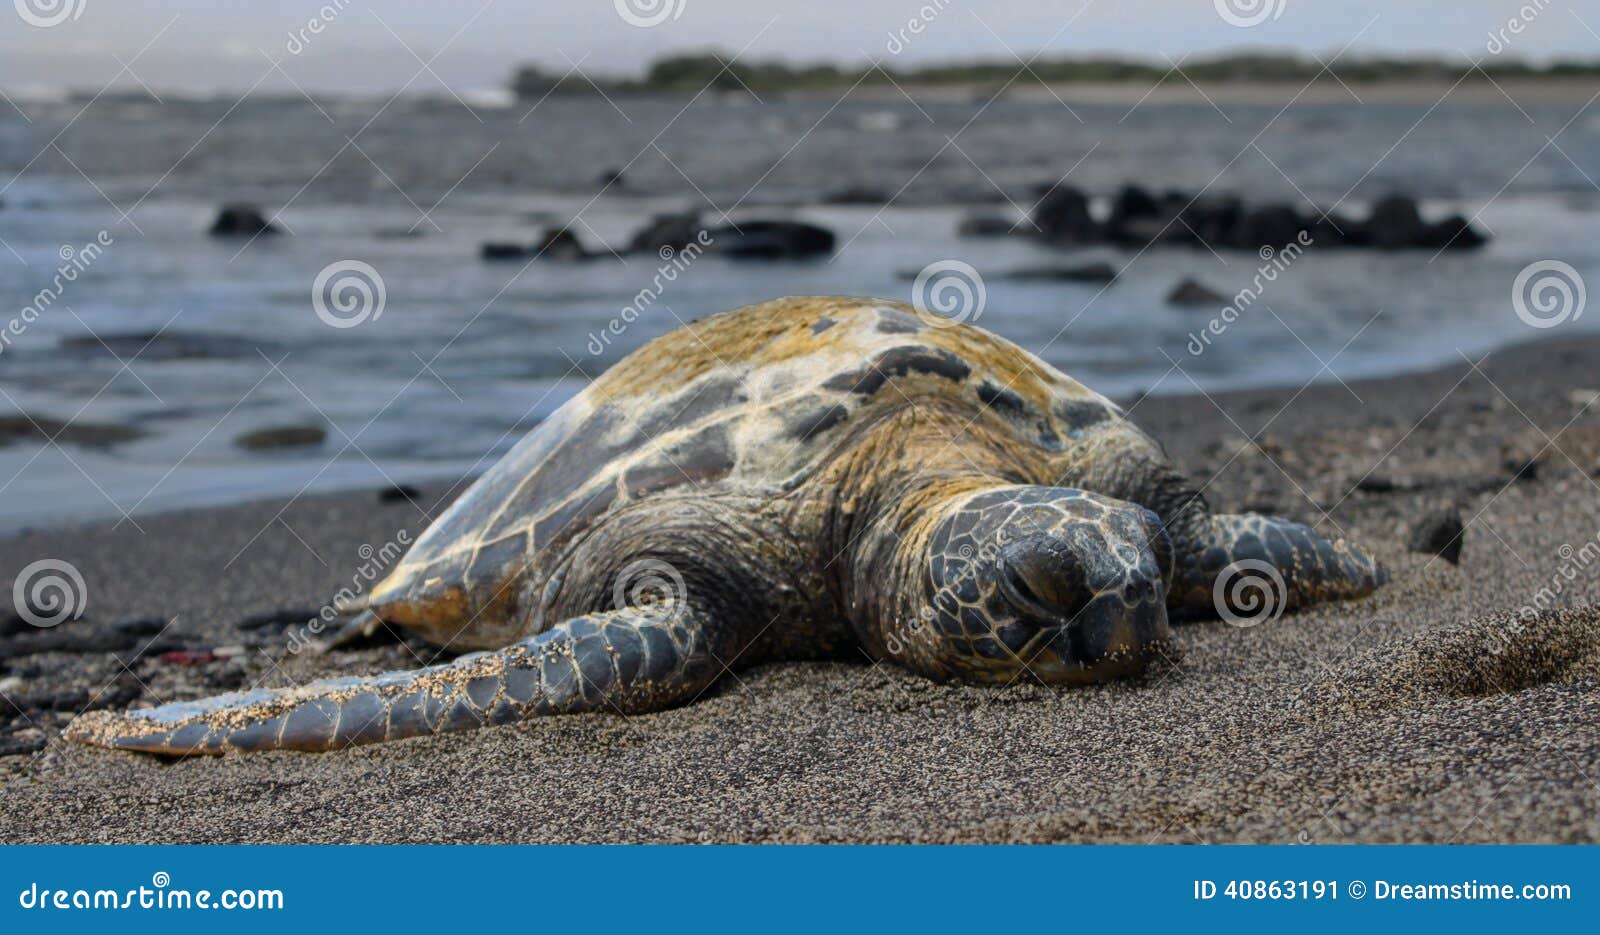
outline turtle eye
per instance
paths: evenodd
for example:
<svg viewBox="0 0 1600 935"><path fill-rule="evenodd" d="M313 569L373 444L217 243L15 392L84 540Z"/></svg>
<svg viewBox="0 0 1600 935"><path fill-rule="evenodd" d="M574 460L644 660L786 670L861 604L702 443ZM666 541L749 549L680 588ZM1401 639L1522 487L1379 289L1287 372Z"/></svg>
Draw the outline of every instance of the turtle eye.
<svg viewBox="0 0 1600 935"><path fill-rule="evenodd" d="M1054 621L1071 618L1092 597L1086 585L1084 570L1074 555L1058 543L1039 537L1013 543L1001 552L999 563L999 589L1009 603L1029 618Z"/></svg>

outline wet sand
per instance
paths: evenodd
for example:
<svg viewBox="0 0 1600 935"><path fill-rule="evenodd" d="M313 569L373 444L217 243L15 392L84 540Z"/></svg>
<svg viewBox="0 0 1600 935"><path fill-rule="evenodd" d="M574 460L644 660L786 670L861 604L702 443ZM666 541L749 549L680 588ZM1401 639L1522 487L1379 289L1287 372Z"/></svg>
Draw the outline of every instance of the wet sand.
<svg viewBox="0 0 1600 935"><path fill-rule="evenodd" d="M173 761L80 747L54 736L77 709L159 703L239 688L415 665L432 657L422 644L386 645L319 657L285 652L290 635L274 613L316 609L363 565L362 544L379 548L459 491L438 489L384 503L375 491L153 516L128 523L29 531L0 541L0 566L11 572L46 556L73 562L91 595L84 619L47 631L0 620L0 842L529 842L649 841L1596 842L1600 833L1600 562L1584 563L1600 529L1600 409L1581 390L1600 390L1600 340L1564 338L1430 373L1354 384L1143 400L1132 410L1199 479L1216 508L1269 510L1344 532L1379 554L1395 580L1371 599L1286 615L1248 630L1209 620L1180 626L1174 660L1140 680L1089 689L942 685L869 661L776 665L743 671L692 706L642 717L572 716L326 754L275 753ZM1468 521L1461 566L1405 548L1410 528L1421 515L1453 501ZM1517 611L1538 602L1563 608L1525 620ZM1540 463L1517 480L1515 468L1544 447Z"/></svg>

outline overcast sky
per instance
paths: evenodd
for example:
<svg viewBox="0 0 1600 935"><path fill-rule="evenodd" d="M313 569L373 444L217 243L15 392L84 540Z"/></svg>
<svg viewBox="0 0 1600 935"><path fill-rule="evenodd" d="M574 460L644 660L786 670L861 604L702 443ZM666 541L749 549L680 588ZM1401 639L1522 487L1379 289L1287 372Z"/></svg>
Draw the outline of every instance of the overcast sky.
<svg viewBox="0 0 1600 935"><path fill-rule="evenodd" d="M636 74L644 62L667 52L715 47L762 59L860 61L879 58L906 64L1036 53L1109 52L1153 58L1241 48L1287 48L1327 55L1353 41L1352 53L1429 53L1489 57L1489 40L1523 9L1539 10L1516 34L1506 30L1508 54L1533 59L1600 56L1600 0L1077 0L813 0L779 3L756 0L291 0L208 0L202 3L143 0L16 0L0 4L0 89L99 88L130 63L118 84L204 92L248 89L270 71L263 50L274 54L295 82L314 90L387 91L412 82L411 91L440 92L440 80L459 91L501 87L515 62L534 61L561 72L576 64L595 74ZM10 6L74 10L78 17L46 27L28 25ZM1278 14L1257 25L1233 26L1218 13L1217 2L1249 13L1264 6ZM630 25L618 11L620 3L648 17L667 7L676 15L650 27ZM287 88L288 78L270 73L261 88ZM898 55L888 52L892 32L907 36ZM426 60L438 54L429 75L412 52ZM906 29L917 18L921 32Z"/></svg>

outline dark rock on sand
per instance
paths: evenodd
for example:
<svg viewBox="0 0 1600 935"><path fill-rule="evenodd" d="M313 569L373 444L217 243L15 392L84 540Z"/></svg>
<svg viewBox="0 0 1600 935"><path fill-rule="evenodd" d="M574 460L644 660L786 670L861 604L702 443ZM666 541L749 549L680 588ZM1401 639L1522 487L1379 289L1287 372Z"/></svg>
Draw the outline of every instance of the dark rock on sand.
<svg viewBox="0 0 1600 935"><path fill-rule="evenodd" d="M630 250L636 252L658 252L665 247L678 252L698 238L705 228L701 221L699 212L666 213L655 215L649 223L634 234L629 245Z"/></svg>
<svg viewBox="0 0 1600 935"><path fill-rule="evenodd" d="M143 647L145 636L118 631L110 627L79 620L66 622L50 628L29 627L28 631L0 638L0 658L8 659L43 653L108 653Z"/></svg>
<svg viewBox="0 0 1600 935"><path fill-rule="evenodd" d="M235 625L239 629L247 632L264 629L279 628L306 623L319 616L322 608L313 608L282 609L250 614L239 620Z"/></svg>
<svg viewBox="0 0 1600 935"><path fill-rule="evenodd" d="M1453 506L1427 514L1413 526L1407 547L1414 552L1438 555L1452 564L1459 564L1464 530L1464 524L1459 510Z"/></svg>
<svg viewBox="0 0 1600 935"><path fill-rule="evenodd" d="M0 714L26 714L48 711L75 713L85 710L124 707L141 695L142 691L136 682L126 682L119 680L103 690L25 682L24 687L0 696Z"/></svg>
<svg viewBox="0 0 1600 935"><path fill-rule="evenodd" d="M251 236L281 233L281 228L267 219L255 205L247 203L233 203L222 206L208 233L217 236Z"/></svg>
<svg viewBox="0 0 1600 935"><path fill-rule="evenodd" d="M1111 283L1117 278L1117 271L1111 264L1102 261L1070 266L1040 266L1022 267L996 274L993 278L999 281L1046 282Z"/></svg>
<svg viewBox="0 0 1600 935"><path fill-rule="evenodd" d="M957 235L964 237L994 237L1007 236L1014 232L1015 225L1005 217L995 214L971 214L961 219L957 226Z"/></svg>
<svg viewBox="0 0 1600 935"><path fill-rule="evenodd" d="M1056 242L1083 243L1095 241L1102 236L1102 231L1091 215L1088 197L1078 189L1062 186L1047 193L1035 206L1031 218L1034 227L1042 237Z"/></svg>
<svg viewBox="0 0 1600 935"><path fill-rule="evenodd" d="M1502 465L1514 481L1530 481L1538 478L1541 466L1549 459L1551 447L1542 433L1528 431L1514 435L1502 443L1501 450Z"/></svg>
<svg viewBox="0 0 1600 935"><path fill-rule="evenodd" d="M26 734L15 734L0 738L0 757L32 754L43 750L47 745L47 736L41 731L30 731Z"/></svg>
<svg viewBox="0 0 1600 935"><path fill-rule="evenodd" d="M17 414L13 415L0 415L0 447L19 440L43 443L71 444L93 448L104 448L140 437L142 433L137 429L127 426L79 421L67 422L36 415Z"/></svg>
<svg viewBox="0 0 1600 935"><path fill-rule="evenodd" d="M148 636L160 633L167 627L168 622L165 618L157 616L124 616L113 619L109 625L116 632L130 636Z"/></svg>
<svg viewBox="0 0 1600 935"><path fill-rule="evenodd" d="M320 446L326 439L326 431L323 427L316 425L271 427L245 433L235 438L235 445L248 450L271 450L289 448Z"/></svg>
<svg viewBox="0 0 1600 935"><path fill-rule="evenodd" d="M1184 279L1168 295L1166 299L1168 304L1184 306L1209 305L1218 305L1226 302L1226 297L1194 279Z"/></svg>
<svg viewBox="0 0 1600 935"><path fill-rule="evenodd" d="M757 220L716 228L710 233L715 242L712 249L729 257L741 259L793 259L814 257L831 253L835 244L835 236L831 231L815 225L794 221Z"/></svg>

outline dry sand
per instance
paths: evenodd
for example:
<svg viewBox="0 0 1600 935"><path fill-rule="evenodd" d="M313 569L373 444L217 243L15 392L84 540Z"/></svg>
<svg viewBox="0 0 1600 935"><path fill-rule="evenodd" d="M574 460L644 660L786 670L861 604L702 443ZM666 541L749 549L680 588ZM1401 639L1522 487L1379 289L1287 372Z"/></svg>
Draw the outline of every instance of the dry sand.
<svg viewBox="0 0 1600 935"><path fill-rule="evenodd" d="M1331 506L1333 524L1380 554L1395 581L1370 600L1313 609L1244 631L1213 620L1181 626L1177 661L1137 682L1068 691L1021 684L1002 690L934 684L892 667L856 662L774 665L743 672L691 707L635 718L577 716L317 755L277 753L172 762L47 740L83 704L141 705L233 688L411 665L413 648L393 644L325 657L286 656L283 627L238 628L253 613L313 607L351 579L361 543L379 544L426 521L418 507L364 493L141 518L138 524L27 532L0 542L0 567L13 571L40 557L66 558L83 571L91 597L86 619L43 634L0 622L1 688L22 710L0 734L11 755L0 755L0 842L421 842L664 841L1593 842L1600 838L1600 569L1580 552L1600 531L1600 404L1583 411L1581 389L1600 389L1600 342L1565 339L1428 374L1358 384L1143 401L1134 410L1201 479L1221 509L1264 508L1311 521ZM1406 550L1407 529L1420 514L1454 499L1469 522L1461 566ZM1513 481L1501 447L1568 426L1532 477ZM127 614L177 617L160 635L117 635L110 622ZM1515 613L1557 580L1561 610L1524 622ZM173 656L162 652L246 645L243 657ZM1259 446L1241 448L1245 435L1267 425ZM424 490L423 507L451 492Z"/></svg>

